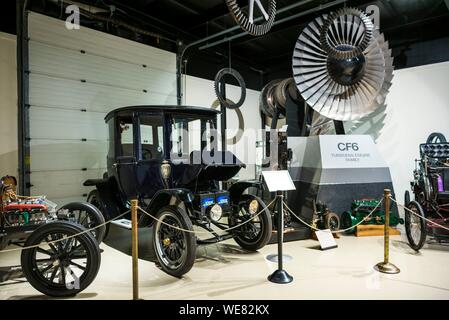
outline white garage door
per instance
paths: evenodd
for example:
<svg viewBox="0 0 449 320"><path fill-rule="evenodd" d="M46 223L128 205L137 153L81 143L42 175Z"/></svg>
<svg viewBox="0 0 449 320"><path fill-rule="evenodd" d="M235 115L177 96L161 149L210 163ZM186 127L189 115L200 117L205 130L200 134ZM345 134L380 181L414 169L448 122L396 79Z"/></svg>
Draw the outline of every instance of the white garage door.
<svg viewBox="0 0 449 320"><path fill-rule="evenodd" d="M108 132L104 120L106 113L118 107L145 104L176 104L176 56L172 53L83 27L79 30L67 30L64 21L33 13L29 14L29 62L30 76L29 89L31 150L30 155L32 194L46 194L51 200L61 204L74 200L84 199L91 188L83 187L83 182L87 179L101 177L106 170L106 156L108 144Z"/></svg>

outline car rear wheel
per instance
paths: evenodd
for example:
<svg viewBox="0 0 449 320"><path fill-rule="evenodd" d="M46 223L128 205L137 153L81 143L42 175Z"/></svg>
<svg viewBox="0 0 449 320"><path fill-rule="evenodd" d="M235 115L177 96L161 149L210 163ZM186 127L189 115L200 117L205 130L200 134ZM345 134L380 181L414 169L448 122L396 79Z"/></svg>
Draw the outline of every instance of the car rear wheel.
<svg viewBox="0 0 449 320"><path fill-rule="evenodd" d="M105 234L106 229L104 216L99 209L95 206L89 203L83 202L74 202L65 205L61 207L58 211L58 215L61 219L70 221L81 225L87 229L95 228L91 233L99 244L103 241ZM103 225L100 227L98 226Z"/></svg>
<svg viewBox="0 0 449 320"><path fill-rule="evenodd" d="M416 214L413 214L407 210L405 210L405 226L407 238L410 246L413 250L418 251L422 248L425 242L426 238L426 222L420 217L424 217L424 213L422 208L420 204L416 201L412 201L408 204L407 208Z"/></svg>
<svg viewBox="0 0 449 320"><path fill-rule="evenodd" d="M105 210L105 206L99 194L98 190L92 190L89 194L87 198L87 202L93 205L100 210L105 220L105 221L109 221L110 217L106 214ZM105 227L105 231L104 233L103 240L106 239L107 235L108 235L110 227L110 226L109 222Z"/></svg>
<svg viewBox="0 0 449 320"><path fill-rule="evenodd" d="M62 221L56 221L44 225L35 230L26 241L25 247L38 245L37 247L23 250L21 257L21 264L24 275L31 285L37 290L46 295L54 297L65 297L74 296L88 287L96 277L100 266L101 259L100 250L96 241L90 233L84 233L73 237L72 236L86 230L85 228L72 222ZM65 239L55 243L50 242L61 239ZM67 239L64 237L71 237Z"/></svg>
<svg viewBox="0 0 449 320"><path fill-rule="evenodd" d="M160 268L165 272L175 277L180 277L191 270L196 256L196 239L194 233L178 230L181 229L193 231L192 222L184 210L175 206L165 206L159 210L156 216L156 220L153 227L153 241L154 249Z"/></svg>
<svg viewBox="0 0 449 320"><path fill-rule="evenodd" d="M255 251L265 246L271 238L273 228L271 214L269 210L261 199L253 195L247 195L249 194L241 196L238 206L238 212L233 214L233 215L230 219L230 226L232 227L243 223L249 221L240 227L233 230L234 236L234 240L244 249L250 251ZM257 215L261 210L265 210L258 215Z"/></svg>

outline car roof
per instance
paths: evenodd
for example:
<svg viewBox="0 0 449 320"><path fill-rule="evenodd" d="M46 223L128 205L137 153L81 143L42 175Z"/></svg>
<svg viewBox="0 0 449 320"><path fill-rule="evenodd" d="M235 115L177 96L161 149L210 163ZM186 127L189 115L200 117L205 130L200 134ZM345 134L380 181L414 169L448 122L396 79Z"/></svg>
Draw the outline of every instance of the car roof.
<svg viewBox="0 0 449 320"><path fill-rule="evenodd" d="M210 116L216 116L220 111L213 109L201 107L190 106L168 105L141 105L137 106L128 106L115 109L108 113L105 118L106 122L113 117L115 117L118 113L127 112L145 112L143 111L159 112L178 113L191 115Z"/></svg>

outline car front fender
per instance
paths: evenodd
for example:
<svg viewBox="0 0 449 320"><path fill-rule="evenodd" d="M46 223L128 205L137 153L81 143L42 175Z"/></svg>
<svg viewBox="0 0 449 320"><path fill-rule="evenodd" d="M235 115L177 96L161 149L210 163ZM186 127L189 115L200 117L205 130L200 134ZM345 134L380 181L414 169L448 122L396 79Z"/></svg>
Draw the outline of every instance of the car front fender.
<svg viewBox="0 0 449 320"><path fill-rule="evenodd" d="M178 205L182 202L186 207L190 207L194 199L194 197L191 191L187 189L165 189L157 192L153 197L150 203L145 210L154 217L159 210L163 207L167 205ZM139 227L149 227L154 223L154 219L144 213L139 220Z"/></svg>

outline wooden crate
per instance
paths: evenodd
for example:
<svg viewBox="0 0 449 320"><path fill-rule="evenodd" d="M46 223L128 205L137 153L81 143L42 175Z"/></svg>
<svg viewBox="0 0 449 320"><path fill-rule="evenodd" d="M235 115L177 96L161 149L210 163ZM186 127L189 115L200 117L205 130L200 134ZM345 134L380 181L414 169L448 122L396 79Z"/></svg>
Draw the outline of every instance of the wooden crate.
<svg viewBox="0 0 449 320"><path fill-rule="evenodd" d="M363 225L358 225L356 228L355 234L357 237L370 236L383 236L384 234L384 226L382 225L371 225L369 224L365 225L361 224ZM401 234L399 230L391 227L390 226L389 231L391 236L397 235Z"/></svg>

